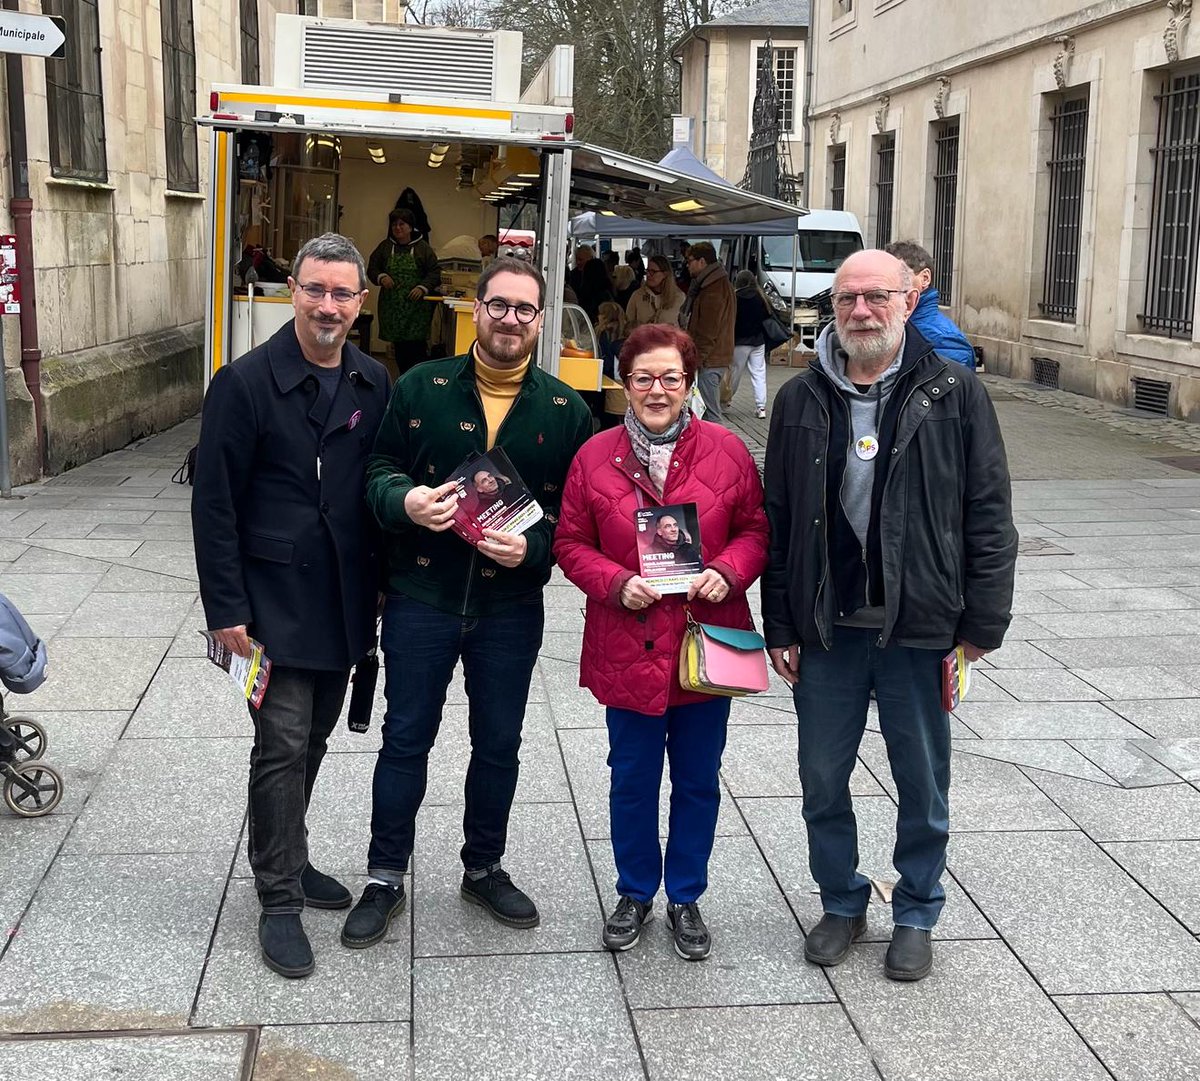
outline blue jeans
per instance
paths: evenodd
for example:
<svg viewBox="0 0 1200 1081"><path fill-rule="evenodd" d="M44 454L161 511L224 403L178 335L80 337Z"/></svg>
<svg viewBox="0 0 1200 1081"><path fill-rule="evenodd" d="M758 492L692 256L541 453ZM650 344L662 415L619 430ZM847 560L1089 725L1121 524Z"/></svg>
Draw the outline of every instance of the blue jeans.
<svg viewBox="0 0 1200 1081"><path fill-rule="evenodd" d="M521 733L532 674L542 642L544 612L541 594L495 615L467 619L402 596L388 596L384 610L381 643L386 667L383 742L374 772L369 874L399 885L413 851L416 815L426 792L428 755L435 742L450 680L460 656L464 666L471 751L465 786L463 865L471 870L499 862L505 849L508 820L518 778Z"/></svg>
<svg viewBox="0 0 1200 1081"><path fill-rule="evenodd" d="M949 829L950 736L948 715L941 708L941 661L946 651L877 645L879 630L835 626L831 650L804 647L794 697L799 723L799 769L803 792L803 813L808 833L810 870L820 889L824 911L850 917L866 913L870 883L858 870L857 828L848 784L865 727L870 689L875 689L881 727L899 800L893 863L901 878L893 890L892 913L895 924L927 929L934 927L945 899L941 883Z"/></svg>
<svg viewBox="0 0 1200 1081"><path fill-rule="evenodd" d="M609 740L611 838L618 876L617 893L649 904L664 880L664 863L659 834L659 795L665 751L670 764L671 789L669 826L665 865L665 888L669 902L679 904L697 901L707 887L707 868L713 845L720 800L719 771L725 746L730 699L713 696L709 701L672 707L662 716L654 717L610 707L606 711Z"/></svg>

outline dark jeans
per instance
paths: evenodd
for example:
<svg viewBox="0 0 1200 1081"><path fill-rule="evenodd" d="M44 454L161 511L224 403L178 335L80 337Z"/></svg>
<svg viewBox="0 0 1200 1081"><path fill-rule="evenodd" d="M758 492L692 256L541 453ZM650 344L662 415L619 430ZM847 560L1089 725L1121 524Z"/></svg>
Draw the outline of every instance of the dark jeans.
<svg viewBox="0 0 1200 1081"><path fill-rule="evenodd" d="M875 689L881 727L899 800L893 863L900 876L891 900L894 923L931 930L945 901L941 882L947 845L950 742L948 715L941 709L941 661L946 651L877 645L879 630L835 626L831 650L804 648L794 695L799 723L799 769L803 792L803 813L808 832L810 870L820 889L824 911L850 917L865 913L870 893L869 880L858 871L857 823L852 809L849 782L865 727L870 689Z"/></svg>
<svg viewBox="0 0 1200 1081"><path fill-rule="evenodd" d="M500 614L465 619L402 596L389 596L384 610L381 643L385 661L386 712L383 727L383 743L374 774L371 842L368 857L368 874L399 885L413 851L416 815L426 792L428 755L436 740L449 683L460 656L465 672L471 754L465 785L464 844L460 854L466 869L479 869L500 861L505 849L508 820L518 778L521 732L533 669L541 646L544 623L541 593L532 600L518 603Z"/></svg>
<svg viewBox="0 0 1200 1081"><path fill-rule="evenodd" d="M317 671L276 666L272 668L268 688L260 708L249 707L256 734L250 760L248 854L262 908L271 913L301 912L305 904L299 877L308 863L306 812L329 736L339 719L350 671Z"/></svg>
<svg viewBox="0 0 1200 1081"><path fill-rule="evenodd" d="M668 901L679 904L697 901L707 887L707 868L713 845L720 800L719 770L725 745L731 700L715 696L706 702L675 706L658 718L611 707L606 710L609 742L611 840L618 875L617 892L646 904L651 901L664 881ZM670 765L671 793L665 867L660 839L659 797L665 749Z"/></svg>

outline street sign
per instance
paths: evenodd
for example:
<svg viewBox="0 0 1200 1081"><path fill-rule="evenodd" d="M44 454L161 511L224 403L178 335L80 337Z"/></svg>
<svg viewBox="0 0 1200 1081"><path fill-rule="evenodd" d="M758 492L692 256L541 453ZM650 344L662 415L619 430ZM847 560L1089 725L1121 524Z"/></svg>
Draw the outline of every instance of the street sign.
<svg viewBox="0 0 1200 1081"><path fill-rule="evenodd" d="M19 280L17 262L17 237L13 235L0 235L0 309L4 315L19 314L21 309Z"/></svg>
<svg viewBox="0 0 1200 1081"><path fill-rule="evenodd" d="M65 56L65 23L63 17L30 14L0 9L0 52L14 53L51 58L61 58Z"/></svg>

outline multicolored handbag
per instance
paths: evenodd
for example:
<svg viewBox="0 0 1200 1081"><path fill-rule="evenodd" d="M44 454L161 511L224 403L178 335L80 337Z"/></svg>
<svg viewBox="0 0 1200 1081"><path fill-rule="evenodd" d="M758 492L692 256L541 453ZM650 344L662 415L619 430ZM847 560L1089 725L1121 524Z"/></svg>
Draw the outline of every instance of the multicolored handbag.
<svg viewBox="0 0 1200 1081"><path fill-rule="evenodd" d="M687 626L680 652L680 683L684 690L723 696L734 697L763 692L769 687L764 639L754 631L717 626L696 622L688 610Z"/></svg>

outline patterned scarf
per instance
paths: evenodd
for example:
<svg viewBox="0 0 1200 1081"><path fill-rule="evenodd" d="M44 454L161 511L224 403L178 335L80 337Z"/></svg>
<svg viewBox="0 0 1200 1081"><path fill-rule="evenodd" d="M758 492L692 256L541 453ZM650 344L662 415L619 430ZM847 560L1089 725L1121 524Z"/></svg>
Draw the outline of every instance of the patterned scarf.
<svg viewBox="0 0 1200 1081"><path fill-rule="evenodd" d="M645 466L658 493L662 495L677 440L690 422L690 411L685 401L679 417L662 433L651 433L638 420L631 407L627 407L624 424L636 457Z"/></svg>

